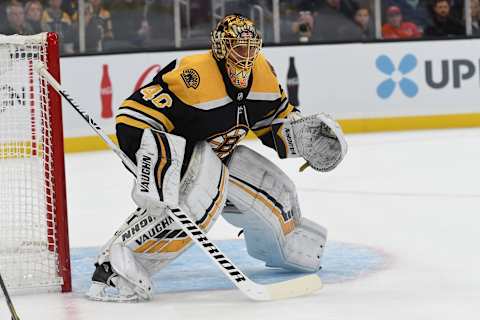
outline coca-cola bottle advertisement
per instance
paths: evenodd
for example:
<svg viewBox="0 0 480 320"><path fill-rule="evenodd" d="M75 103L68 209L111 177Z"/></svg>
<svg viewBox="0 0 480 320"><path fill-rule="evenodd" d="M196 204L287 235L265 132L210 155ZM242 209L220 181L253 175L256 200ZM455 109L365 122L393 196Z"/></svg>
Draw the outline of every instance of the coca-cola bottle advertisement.
<svg viewBox="0 0 480 320"><path fill-rule="evenodd" d="M299 81L297 72L295 66L295 61L294 57L290 57L289 60L289 65L287 75L287 92L289 100L290 103L294 106L299 106L298 89L299 85Z"/></svg>
<svg viewBox="0 0 480 320"><path fill-rule="evenodd" d="M112 86L109 73L108 65L104 63L100 87L101 109L101 117L107 119L112 118L113 114L112 109Z"/></svg>

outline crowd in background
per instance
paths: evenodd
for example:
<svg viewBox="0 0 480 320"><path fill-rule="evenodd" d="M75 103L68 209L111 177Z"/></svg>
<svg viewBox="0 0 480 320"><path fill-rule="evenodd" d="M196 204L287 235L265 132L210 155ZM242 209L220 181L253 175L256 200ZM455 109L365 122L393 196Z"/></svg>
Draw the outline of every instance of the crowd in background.
<svg viewBox="0 0 480 320"><path fill-rule="evenodd" d="M61 39L63 54L79 52L79 20L84 21L85 47L87 52L94 52L172 47L174 42L173 11L173 0L85 0L86 5L83 20L78 17L78 0L0 0L0 33L28 35L46 31L53 31L58 33ZM374 0L281 0L280 4L281 8L281 42L309 42L370 40L375 38ZM387 39L431 38L465 36L464 0L382 0L381 37ZM194 37L196 31L201 41L193 44L201 45L205 41L208 46L208 32L211 27L211 0L191 0L190 5L190 23L187 37ZM225 0L227 12L234 11L249 15L253 6L261 6L268 25L272 25L272 0ZM472 36L480 36L480 0L471 0ZM265 27L265 43L271 42L273 31Z"/></svg>
<svg viewBox="0 0 480 320"><path fill-rule="evenodd" d="M383 39L436 38L446 37L465 36L466 32L464 14L464 0L382 0L381 34ZM299 41L321 41L356 40L361 39L368 40L375 39L373 11L373 1L365 0L326 0L322 1L306 0L300 0L293 8L298 11L298 19L293 23L292 30L298 37ZM479 0L471 0L471 10L473 35L479 35L479 27L480 11Z"/></svg>
<svg viewBox="0 0 480 320"><path fill-rule="evenodd" d="M85 44L87 52L94 52L111 51L118 49L128 50L148 47L157 21L164 17L159 13L156 20L152 13L160 12L167 17L171 17L167 24L172 24L173 16L171 7L162 8L162 3L172 3L168 0L162 1L156 0L152 1L138 0L86 0L84 15L85 29ZM78 51L79 45L79 30L78 1L58 0L14 0L0 1L0 34L14 34L27 35L47 31L58 33L62 44L61 49L63 53L70 54ZM171 30L163 31L165 33L170 32L170 39L174 38ZM165 46L170 46L168 37Z"/></svg>

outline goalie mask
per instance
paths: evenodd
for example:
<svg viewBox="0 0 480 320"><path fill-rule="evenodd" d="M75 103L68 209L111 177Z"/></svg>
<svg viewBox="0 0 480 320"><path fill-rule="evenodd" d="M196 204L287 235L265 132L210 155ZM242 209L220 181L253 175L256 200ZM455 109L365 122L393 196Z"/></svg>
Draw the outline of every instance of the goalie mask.
<svg viewBox="0 0 480 320"><path fill-rule="evenodd" d="M262 40L260 35L257 31L253 22L247 18L240 15L235 14L226 16L223 20L221 20L211 34L211 38L212 50L215 58L220 61L225 60L228 75L233 85L239 88L245 88L247 87L253 64L260 51L262 44Z"/></svg>

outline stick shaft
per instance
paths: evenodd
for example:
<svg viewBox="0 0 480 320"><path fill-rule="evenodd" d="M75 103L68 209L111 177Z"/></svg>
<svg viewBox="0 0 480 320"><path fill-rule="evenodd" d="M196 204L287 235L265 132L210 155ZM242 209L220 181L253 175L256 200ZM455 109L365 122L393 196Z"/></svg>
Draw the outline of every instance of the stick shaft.
<svg viewBox="0 0 480 320"><path fill-rule="evenodd" d="M215 263L234 285L238 287L243 292L252 298L244 287L247 284L253 288L258 286L245 275L210 241L202 230L179 208L170 208L169 214L172 218L201 248ZM36 65L35 69L40 75L44 76L47 81L82 117L90 126L106 143L121 159L130 171L135 173L136 169L135 165L113 141L104 133L102 129L69 95L45 68L43 65Z"/></svg>
<svg viewBox="0 0 480 320"><path fill-rule="evenodd" d="M8 292L5 284L1 275L0 273L0 285L9 309L12 317L12 320L20 320L20 319L17 314L12 302L10 296Z"/></svg>
<svg viewBox="0 0 480 320"><path fill-rule="evenodd" d="M136 166L120 149L108 136L89 114L85 111L69 96L67 92L63 90L57 80L41 65L36 65L36 71L46 78L47 82L75 109L90 126L102 139L109 147L113 151L117 154L128 168L128 169L134 173L136 170Z"/></svg>
<svg viewBox="0 0 480 320"><path fill-rule="evenodd" d="M202 250L217 266L234 285L245 295L254 300L272 300L304 295L319 290L322 286L320 278L315 275L310 275L279 283L264 285L258 284L249 279L223 252L210 241L202 229L186 215L180 207L170 207L169 215L175 222ZM67 102L73 107L92 128L120 158L130 171L135 174L136 170L136 166L110 138L106 135L98 124L84 111L79 107L62 87L48 72L43 65L37 64L34 69L47 80L58 93L64 97Z"/></svg>

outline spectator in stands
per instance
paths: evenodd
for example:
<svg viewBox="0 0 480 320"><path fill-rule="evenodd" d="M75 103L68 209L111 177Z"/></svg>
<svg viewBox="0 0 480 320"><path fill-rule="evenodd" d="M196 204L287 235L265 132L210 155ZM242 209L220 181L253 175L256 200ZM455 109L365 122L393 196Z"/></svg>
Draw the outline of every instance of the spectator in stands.
<svg viewBox="0 0 480 320"><path fill-rule="evenodd" d="M480 1L478 0L470 0L471 9L472 29L472 36L480 36Z"/></svg>
<svg viewBox="0 0 480 320"><path fill-rule="evenodd" d="M314 27L314 18L311 11L300 11L298 21L294 22L292 28L294 33L298 34L298 40L301 42L309 42L310 39L312 35L312 31Z"/></svg>
<svg viewBox="0 0 480 320"><path fill-rule="evenodd" d="M457 35L465 35L465 26L459 21L453 17L450 13L450 5L448 0L435 0L433 7L433 23L425 29L425 35L432 37L449 37Z"/></svg>
<svg viewBox="0 0 480 320"><path fill-rule="evenodd" d="M89 52L102 52L104 47L104 41L111 40L113 39L112 24L110 13L103 5L102 0L90 0L86 5L84 13L85 17L85 40L86 50ZM78 16L76 12L72 17L73 21L78 21Z"/></svg>
<svg viewBox="0 0 480 320"><path fill-rule="evenodd" d="M19 34L20 35L30 35L34 33L32 28L25 19L25 15L23 7L20 3L13 2L6 6L7 25L4 31L7 35Z"/></svg>
<svg viewBox="0 0 480 320"><path fill-rule="evenodd" d="M150 27L144 13L145 4L143 0L113 0L111 7L111 11L113 26L113 32L116 40L122 40L121 46L124 48L134 48L139 46L143 46L150 37Z"/></svg>
<svg viewBox="0 0 480 320"><path fill-rule="evenodd" d="M43 11L43 7L42 3L38 0L31 0L33 1L28 1L25 5L26 20L29 23L33 30L35 34L40 33L42 32L41 19L42 19Z"/></svg>
<svg viewBox="0 0 480 320"><path fill-rule="evenodd" d="M0 34L4 34L5 32L7 17L6 13L6 9L7 3L0 2Z"/></svg>
<svg viewBox="0 0 480 320"><path fill-rule="evenodd" d="M418 38L422 36L422 34L414 23L410 22L403 21L402 13L399 7L395 6L391 6L386 10L387 19L387 23L383 25L382 30L382 34L384 39L399 39Z"/></svg>
<svg viewBox="0 0 480 320"><path fill-rule="evenodd" d="M113 39L113 32L111 16L110 11L105 8L102 0L89 0L92 8L92 19L99 25L102 30L102 36L103 40L109 40Z"/></svg>
<svg viewBox="0 0 480 320"><path fill-rule="evenodd" d="M362 33L360 30L352 20L353 12L350 14L349 6L352 2L339 0L325 0L325 4L314 14L307 12L302 15L296 23L293 24L293 31L297 33L300 37L303 31L299 28L303 25L312 26L308 21L312 19L305 16L310 15L313 19L313 26L311 32L311 39L315 41L328 41L349 40L362 39Z"/></svg>
<svg viewBox="0 0 480 320"><path fill-rule="evenodd" d="M78 0L69 0L67 1L63 1L61 6L62 10L68 14L71 18L72 16L78 13ZM87 2L87 0L84 1Z"/></svg>
<svg viewBox="0 0 480 320"><path fill-rule="evenodd" d="M374 30L370 17L369 7L359 7L356 11L355 15L354 15L353 19L355 23L359 29L361 33L363 41L364 40L373 39L375 35L374 34Z"/></svg>
<svg viewBox="0 0 480 320"><path fill-rule="evenodd" d="M432 20L428 6L431 0L382 0L382 8L388 8L392 6L396 6L400 8L402 15L403 20L408 21L414 23L417 27L417 28L421 33L428 26L432 24Z"/></svg>
<svg viewBox="0 0 480 320"><path fill-rule="evenodd" d="M169 0L147 0L145 8L148 24L151 30L162 30L162 32L152 32L148 45L152 47L159 48L172 47L174 44L174 9L175 5L173 1ZM211 27L210 7L201 2L191 2L191 17L194 14L202 17L196 25L192 20L191 24L197 33L203 28L206 31L201 35L209 35Z"/></svg>
<svg viewBox="0 0 480 320"><path fill-rule="evenodd" d="M42 30L45 31L56 32L59 36L60 40L62 44L61 49L62 52L71 54L74 50L73 49L73 36L72 21L70 16L66 12L61 9L62 4L62 0L49 0L49 6L44 10L42 18Z"/></svg>

